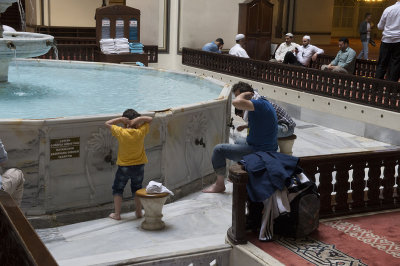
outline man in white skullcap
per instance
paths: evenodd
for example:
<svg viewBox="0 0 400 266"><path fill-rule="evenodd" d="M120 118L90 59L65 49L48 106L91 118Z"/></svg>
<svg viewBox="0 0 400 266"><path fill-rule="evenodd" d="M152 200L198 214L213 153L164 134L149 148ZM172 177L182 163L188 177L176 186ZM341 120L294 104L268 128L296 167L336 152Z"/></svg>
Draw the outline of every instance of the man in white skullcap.
<svg viewBox="0 0 400 266"><path fill-rule="evenodd" d="M293 51L300 46L299 45L293 42L293 37L294 37L292 33L287 33L285 36L285 42L281 43L275 53L274 59L269 60L272 62L279 62L279 63L283 62L285 56L287 52L292 51Z"/></svg>
<svg viewBox="0 0 400 266"><path fill-rule="evenodd" d="M283 63L296 65L308 67L310 64L311 60L315 61L316 60L318 55L324 54L324 50L310 44L310 36L306 35L303 38L302 42L302 46L300 46L292 52L287 52L284 58L284 59Z"/></svg>
<svg viewBox="0 0 400 266"><path fill-rule="evenodd" d="M249 58L249 57L247 53L243 47L245 43L245 35L243 34L237 34L235 38L236 41L236 45L235 45L230 49L229 54L232 55L240 57Z"/></svg>

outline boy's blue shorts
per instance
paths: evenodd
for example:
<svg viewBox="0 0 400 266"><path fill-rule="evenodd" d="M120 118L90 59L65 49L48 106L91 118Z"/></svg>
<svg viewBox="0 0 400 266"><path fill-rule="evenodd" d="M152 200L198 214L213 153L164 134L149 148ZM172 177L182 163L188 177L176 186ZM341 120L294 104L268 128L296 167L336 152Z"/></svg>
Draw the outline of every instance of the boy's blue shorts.
<svg viewBox="0 0 400 266"><path fill-rule="evenodd" d="M129 179L131 180L131 187L132 197L134 197L136 191L142 188L142 184L144 176L144 164L140 164L142 165L124 166L118 166L118 169L116 173L114 182L112 187L113 193L113 195L118 195L122 196L123 194L124 189Z"/></svg>

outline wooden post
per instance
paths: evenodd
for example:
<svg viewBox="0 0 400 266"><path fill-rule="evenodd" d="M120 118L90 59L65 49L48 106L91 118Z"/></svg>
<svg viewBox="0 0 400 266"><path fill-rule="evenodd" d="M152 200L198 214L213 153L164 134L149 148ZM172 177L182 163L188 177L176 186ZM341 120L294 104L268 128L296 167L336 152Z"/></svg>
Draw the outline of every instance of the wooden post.
<svg viewBox="0 0 400 266"><path fill-rule="evenodd" d="M227 234L230 241L234 244L247 244L246 233L246 219L245 212L247 196L246 186L248 181L248 176L247 172L243 170L241 165L235 164L229 168L229 177L233 184L232 209L232 226L228 230Z"/></svg>

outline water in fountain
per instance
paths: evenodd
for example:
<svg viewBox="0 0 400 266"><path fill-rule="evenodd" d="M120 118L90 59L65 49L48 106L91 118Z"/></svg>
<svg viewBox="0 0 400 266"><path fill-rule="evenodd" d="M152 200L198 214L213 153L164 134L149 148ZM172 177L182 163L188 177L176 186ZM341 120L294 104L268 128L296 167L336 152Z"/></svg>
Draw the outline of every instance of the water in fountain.
<svg viewBox="0 0 400 266"><path fill-rule="evenodd" d="M213 83L197 77L170 72L160 71L123 65L103 65L96 63L85 63L62 61L56 61L18 60L18 71L16 71L14 64L10 64L9 83L0 84L0 118L11 118L36 119L118 113L127 108L133 108L139 111L161 110L173 107L208 101L218 98L222 88L220 84ZM25 112L28 107L30 112Z"/></svg>

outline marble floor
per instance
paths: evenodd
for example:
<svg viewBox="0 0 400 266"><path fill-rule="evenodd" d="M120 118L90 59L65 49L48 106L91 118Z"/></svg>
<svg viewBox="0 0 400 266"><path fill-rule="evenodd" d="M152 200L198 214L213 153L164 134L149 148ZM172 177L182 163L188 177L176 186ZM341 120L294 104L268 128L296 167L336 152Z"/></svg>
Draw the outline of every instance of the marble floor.
<svg viewBox="0 0 400 266"><path fill-rule="evenodd" d="M139 227L143 219L136 219L135 213L127 213L122 215L122 221L117 221L106 218L54 228L44 229L38 229L37 233L60 265L81 265L110 264L129 259L136 259L155 258L159 256L169 256L179 254L191 253L201 250L205 251L229 247L225 242L226 231L231 226L232 185L227 182L227 191L222 194L209 194L196 192L178 201L165 205L163 211L166 228L161 231L145 231ZM297 139L294 145L294 156L305 156L384 149L394 147L388 144L308 123L296 120L297 128L295 132ZM234 125L238 125L242 122L235 118ZM235 132L232 137L242 134Z"/></svg>

